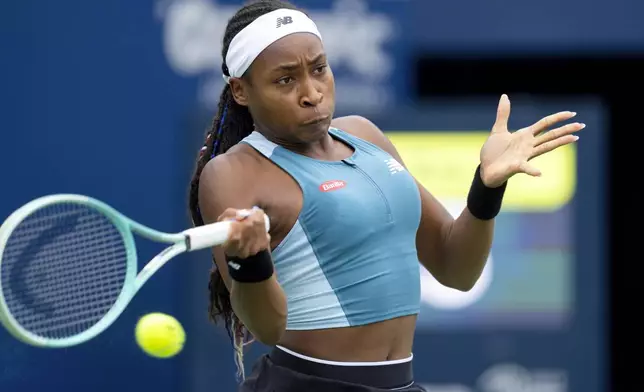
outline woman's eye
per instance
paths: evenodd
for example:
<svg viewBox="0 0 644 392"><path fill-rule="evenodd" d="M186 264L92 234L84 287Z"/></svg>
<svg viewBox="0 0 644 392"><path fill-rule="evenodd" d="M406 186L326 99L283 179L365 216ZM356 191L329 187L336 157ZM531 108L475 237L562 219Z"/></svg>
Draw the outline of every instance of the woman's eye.
<svg viewBox="0 0 644 392"><path fill-rule="evenodd" d="M326 70L327 66L328 65L323 65L319 66L314 69L314 73L322 73Z"/></svg>
<svg viewBox="0 0 644 392"><path fill-rule="evenodd" d="M289 77L285 77L280 79L276 82L279 84L286 84L290 83L293 79L294 78Z"/></svg>

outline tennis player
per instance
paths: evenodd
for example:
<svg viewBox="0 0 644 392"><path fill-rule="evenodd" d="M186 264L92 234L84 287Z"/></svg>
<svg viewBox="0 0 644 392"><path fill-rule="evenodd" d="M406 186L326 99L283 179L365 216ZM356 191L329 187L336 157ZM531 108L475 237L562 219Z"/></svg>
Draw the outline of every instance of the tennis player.
<svg viewBox="0 0 644 392"><path fill-rule="evenodd" d="M480 154L480 164L474 173L466 208L456 219L409 173L394 146L372 122L357 116L334 118L335 95L333 74L325 53L322 37L311 18L286 2L256 1L240 9L228 23L223 40L223 74L227 83L221 95L218 111L200 154L190 193L190 209L195 225L230 219L235 220L227 244L213 250L215 265L210 280L212 319L223 319L233 338L240 372L243 378L242 348L250 336L273 348L255 364L252 373L241 383L240 391L421 391L412 374L412 344L420 300L419 262L445 286L464 291L470 290L480 276L492 244L495 216L499 213L508 178L519 172L538 177L541 172L527 161L578 139L572 134L585 126L575 122L549 131L553 124L572 118L576 113L562 112L548 116L533 125L512 133L506 128L511 106L505 94L500 99L496 122ZM270 236L264 231L264 213L271 218Z"/></svg>

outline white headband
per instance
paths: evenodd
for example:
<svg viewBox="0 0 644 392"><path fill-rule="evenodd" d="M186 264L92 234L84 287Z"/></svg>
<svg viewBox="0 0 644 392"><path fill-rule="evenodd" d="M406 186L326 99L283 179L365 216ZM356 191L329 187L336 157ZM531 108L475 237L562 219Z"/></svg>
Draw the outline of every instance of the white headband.
<svg viewBox="0 0 644 392"><path fill-rule="evenodd" d="M224 79L228 84L230 77L241 77L263 50L276 41L290 34L303 32L310 33L322 38L314 22L302 12L290 9L279 9L260 16L239 32L231 41L225 60L230 76L224 75Z"/></svg>

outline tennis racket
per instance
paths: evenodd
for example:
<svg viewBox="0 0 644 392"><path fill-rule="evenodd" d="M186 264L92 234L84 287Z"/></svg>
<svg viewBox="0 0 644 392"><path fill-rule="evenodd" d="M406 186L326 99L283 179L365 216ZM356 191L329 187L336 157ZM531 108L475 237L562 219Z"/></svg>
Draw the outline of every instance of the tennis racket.
<svg viewBox="0 0 644 392"><path fill-rule="evenodd" d="M157 231L135 222L101 201L81 195L57 194L35 199L12 213L0 227L0 322L15 338L33 346L55 348L70 347L90 340L108 328L119 316L146 281L167 262L180 254L223 244L227 238L231 222L220 222L189 229L179 233L171 234ZM134 234L162 243L171 244L145 265L139 272ZM266 216L266 231L270 227Z"/></svg>

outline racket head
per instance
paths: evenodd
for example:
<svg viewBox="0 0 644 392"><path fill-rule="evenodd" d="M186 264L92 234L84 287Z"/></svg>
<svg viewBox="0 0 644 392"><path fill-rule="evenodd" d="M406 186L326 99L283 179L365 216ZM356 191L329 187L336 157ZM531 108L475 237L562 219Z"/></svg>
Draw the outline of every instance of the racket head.
<svg viewBox="0 0 644 392"><path fill-rule="evenodd" d="M110 326L131 300L135 292L134 283L137 273L137 253L129 220L108 205L95 199L80 195L61 194L42 197L29 202L10 215L0 227L0 323L16 338L30 345L55 348L68 347L88 341Z"/></svg>

